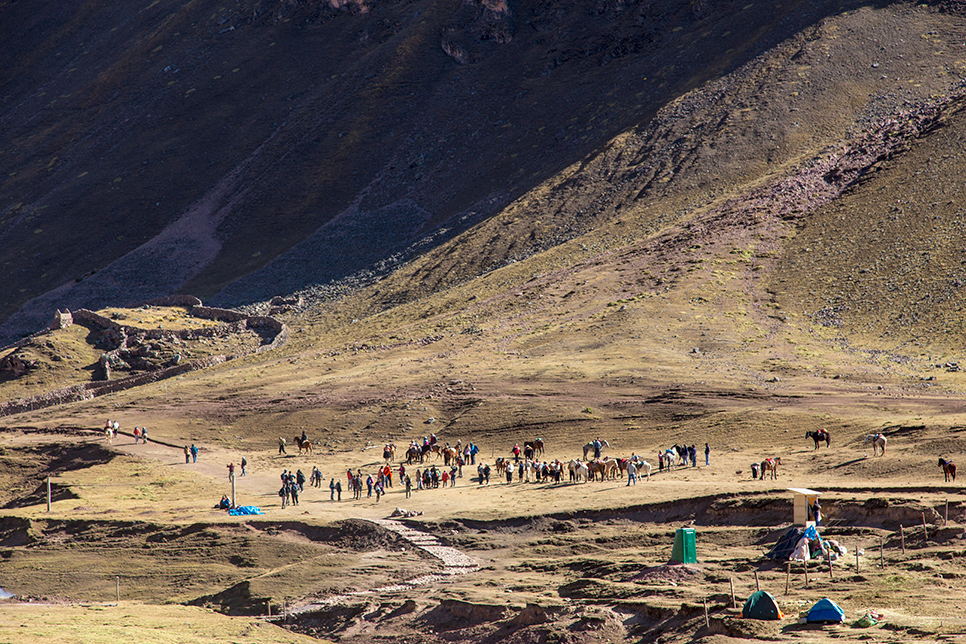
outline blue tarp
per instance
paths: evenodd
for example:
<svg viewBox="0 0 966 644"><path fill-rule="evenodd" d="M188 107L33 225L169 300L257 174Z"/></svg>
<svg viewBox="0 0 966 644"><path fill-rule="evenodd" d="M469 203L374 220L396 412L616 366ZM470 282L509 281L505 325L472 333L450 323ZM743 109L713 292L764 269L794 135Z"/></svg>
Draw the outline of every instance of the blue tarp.
<svg viewBox="0 0 966 644"><path fill-rule="evenodd" d="M229 514L233 516L246 515L260 515L265 513L255 506L243 506L235 508L229 510Z"/></svg>

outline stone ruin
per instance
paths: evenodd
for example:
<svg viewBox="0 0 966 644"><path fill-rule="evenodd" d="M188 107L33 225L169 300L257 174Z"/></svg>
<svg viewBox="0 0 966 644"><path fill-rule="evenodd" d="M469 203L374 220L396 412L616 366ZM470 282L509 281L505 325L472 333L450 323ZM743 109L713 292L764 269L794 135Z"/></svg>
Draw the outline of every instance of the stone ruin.
<svg viewBox="0 0 966 644"><path fill-rule="evenodd" d="M58 330L70 327L73 323L73 317L70 311L66 309L62 312L58 309L50 326L50 330Z"/></svg>

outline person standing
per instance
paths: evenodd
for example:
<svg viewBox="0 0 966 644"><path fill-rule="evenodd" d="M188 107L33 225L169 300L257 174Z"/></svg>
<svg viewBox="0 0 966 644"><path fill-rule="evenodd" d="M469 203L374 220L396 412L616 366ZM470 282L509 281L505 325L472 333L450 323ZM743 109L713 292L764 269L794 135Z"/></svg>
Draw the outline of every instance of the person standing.
<svg viewBox="0 0 966 644"><path fill-rule="evenodd" d="M405 483L406 499L411 498L412 494L412 481L410 476L406 475L405 479Z"/></svg>
<svg viewBox="0 0 966 644"><path fill-rule="evenodd" d="M627 486L629 486L633 483L635 486L637 482L637 468L634 461L630 460L627 464L627 469L628 479Z"/></svg>
<svg viewBox="0 0 966 644"><path fill-rule="evenodd" d="M335 486L336 488L335 480L333 477L330 481L330 500L335 500Z"/></svg>
<svg viewBox="0 0 966 644"><path fill-rule="evenodd" d="M135 439L135 442L136 446L139 442L140 436L140 430L138 426L135 426L133 430L133 435Z"/></svg>
<svg viewBox="0 0 966 644"><path fill-rule="evenodd" d="M190 452L192 457L192 462L195 463L197 462L198 453L199 451L197 447L193 444L192 444L190 448Z"/></svg>
<svg viewBox="0 0 966 644"><path fill-rule="evenodd" d="M246 475L247 459L243 456L240 463L241 469L241 476L243 477Z"/></svg>
<svg viewBox="0 0 966 644"><path fill-rule="evenodd" d="M147 445L147 432L146 427L141 427L141 437L143 444Z"/></svg>
<svg viewBox="0 0 966 644"><path fill-rule="evenodd" d="M228 477L229 481L230 481L234 480L235 468L235 466L233 462L232 462L227 466L228 470Z"/></svg>
<svg viewBox="0 0 966 644"><path fill-rule="evenodd" d="M708 443L706 441L704 453L705 453L706 466L710 466L710 447Z"/></svg>
<svg viewBox="0 0 966 644"><path fill-rule="evenodd" d="M341 481L337 481L336 484L336 488L337 500L341 502L341 494L342 490Z"/></svg>
<svg viewBox="0 0 966 644"><path fill-rule="evenodd" d="M190 463L190 452L189 447L185 444L184 449L185 462L186 464Z"/></svg>

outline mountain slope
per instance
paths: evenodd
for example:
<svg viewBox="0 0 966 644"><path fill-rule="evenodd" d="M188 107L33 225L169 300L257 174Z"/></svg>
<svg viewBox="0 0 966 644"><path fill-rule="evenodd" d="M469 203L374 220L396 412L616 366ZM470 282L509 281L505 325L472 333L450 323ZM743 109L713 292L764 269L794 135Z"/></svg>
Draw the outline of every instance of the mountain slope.
<svg viewBox="0 0 966 644"><path fill-rule="evenodd" d="M0 51L9 63L0 74L0 256L4 287L0 303L4 337L11 338L44 325L53 308L121 304L175 291L192 292L221 304L241 304L339 279L365 269L381 273L493 215L505 204L603 147L618 133L646 125L660 107L852 6L803 1L779 6L662 2L332 2L246 0L229 6L214 0L186 4L170 1L113 5L98 0L34 7L6 0L0 3ZM501 264L520 253L496 249L487 264ZM261 273L253 273L292 248L292 253Z"/></svg>

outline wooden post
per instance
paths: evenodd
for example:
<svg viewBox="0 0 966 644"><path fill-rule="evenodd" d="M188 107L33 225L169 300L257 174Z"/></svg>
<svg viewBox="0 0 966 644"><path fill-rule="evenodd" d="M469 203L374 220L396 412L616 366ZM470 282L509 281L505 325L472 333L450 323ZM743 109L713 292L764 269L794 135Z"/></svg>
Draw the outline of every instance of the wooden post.
<svg viewBox="0 0 966 644"><path fill-rule="evenodd" d="M232 507L237 507L236 498L236 485L235 476L233 472L231 479L231 503Z"/></svg>
<svg viewBox="0 0 966 644"><path fill-rule="evenodd" d="M119 591L119 576L116 576L116 598L118 605L119 603L120 598Z"/></svg>
<svg viewBox="0 0 966 644"><path fill-rule="evenodd" d="M828 568L830 577L830 580L834 580L832 563L831 554L830 550L826 550L826 555L828 564Z"/></svg>
<svg viewBox="0 0 966 644"><path fill-rule="evenodd" d="M902 554L905 555L904 530L903 526L900 523L900 532L901 546Z"/></svg>
<svg viewBox="0 0 966 644"><path fill-rule="evenodd" d="M761 590L759 576L757 571L754 572L756 584L756 590L759 591Z"/></svg>
<svg viewBox="0 0 966 644"><path fill-rule="evenodd" d="M785 594L787 595L789 592L790 578L790 574L791 564L790 562L786 564L786 579Z"/></svg>
<svg viewBox="0 0 966 644"><path fill-rule="evenodd" d="M809 586L808 569L808 561L807 559L803 561L804 566L805 584L807 588Z"/></svg>
<svg viewBox="0 0 966 644"><path fill-rule="evenodd" d="M707 600L708 599L704 598L704 610L706 625L707 628L710 628L710 624L708 611Z"/></svg>
<svg viewBox="0 0 966 644"><path fill-rule="evenodd" d="M922 512L922 519L924 531L924 540L928 540L928 533L926 521L924 512Z"/></svg>
<svg viewBox="0 0 966 644"><path fill-rule="evenodd" d="M880 534L880 567L884 568L884 540L882 536Z"/></svg>
<svg viewBox="0 0 966 644"><path fill-rule="evenodd" d="M48 514L51 510L51 504L52 500L51 489L51 480L48 474L46 481L46 488L47 496L46 507Z"/></svg>
<svg viewBox="0 0 966 644"><path fill-rule="evenodd" d="M735 596L734 583L733 577L729 579L730 583L732 603L733 609L737 609L737 604Z"/></svg>

